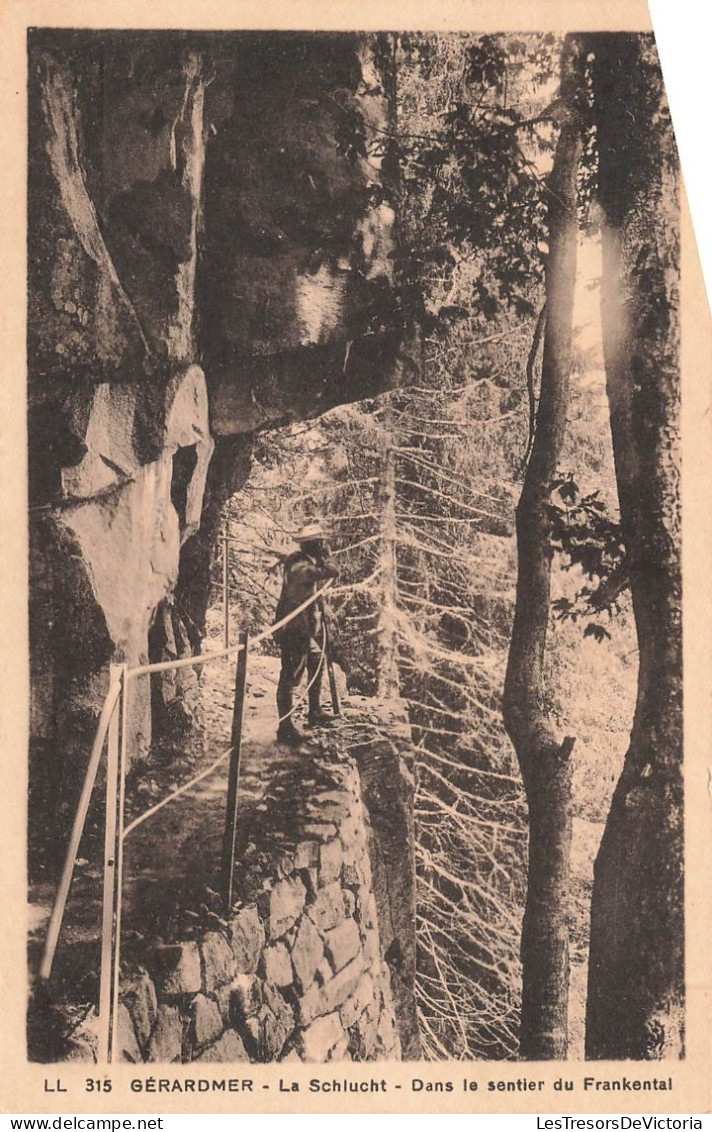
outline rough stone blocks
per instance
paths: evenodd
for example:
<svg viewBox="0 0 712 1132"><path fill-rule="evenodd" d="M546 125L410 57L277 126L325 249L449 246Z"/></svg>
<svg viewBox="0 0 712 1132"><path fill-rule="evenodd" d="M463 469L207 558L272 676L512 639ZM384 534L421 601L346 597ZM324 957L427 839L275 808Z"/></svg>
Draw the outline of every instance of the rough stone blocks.
<svg viewBox="0 0 712 1132"><path fill-rule="evenodd" d="M319 1018L306 1027L301 1037L301 1044L303 1060L319 1062L326 1060L331 1052L343 1036L343 1030L338 1013L335 1012Z"/></svg>
<svg viewBox="0 0 712 1132"><path fill-rule="evenodd" d="M250 1060L248 1056L243 1043L238 1034L233 1030L227 1030L219 1040L203 1052L196 1060L203 1062L246 1062Z"/></svg>
<svg viewBox="0 0 712 1132"><path fill-rule="evenodd" d="M269 936L273 939L278 938L286 933L297 921L304 907L306 900L306 890L300 878L290 878L279 881L271 890L269 901Z"/></svg>
<svg viewBox="0 0 712 1132"><path fill-rule="evenodd" d="M340 1012L343 1024L346 1029L351 1027L365 1010L375 1002L375 989L373 979L370 974L366 972L360 980L353 995L342 1006Z"/></svg>
<svg viewBox="0 0 712 1132"><path fill-rule="evenodd" d="M208 992L216 990L217 988L230 982L234 975L234 953L227 940L220 932L209 932L202 938L201 947L205 976L205 988Z"/></svg>
<svg viewBox="0 0 712 1132"><path fill-rule="evenodd" d="M229 1004L229 1019L240 1020L245 1019L257 1013L262 1003L263 997L262 981L253 975L239 974L221 993L227 993Z"/></svg>
<svg viewBox="0 0 712 1132"><path fill-rule="evenodd" d="M319 890L313 903L309 907L308 914L318 929L324 931L335 927L345 919L344 897L340 886L336 881Z"/></svg>
<svg viewBox="0 0 712 1132"><path fill-rule="evenodd" d="M130 1013L124 1003L119 1003L117 1024L119 1051L119 1060L135 1063L140 1063L143 1059Z"/></svg>
<svg viewBox="0 0 712 1132"><path fill-rule="evenodd" d="M292 962L295 972L298 989L304 993L313 982L318 968L324 957L324 947L320 936L315 926L307 916L302 916L292 950Z"/></svg>
<svg viewBox="0 0 712 1132"><path fill-rule="evenodd" d="M324 886L338 879L341 873L343 862L343 854L341 842L336 838L321 845L319 855L319 886Z"/></svg>
<svg viewBox="0 0 712 1132"><path fill-rule="evenodd" d="M337 1009L354 991L358 983L363 970L362 959L358 957L352 961L330 980L320 987L315 983L299 1001L299 1010L302 1024L308 1024L314 1019Z"/></svg>
<svg viewBox="0 0 712 1132"><path fill-rule="evenodd" d="M145 1046L149 1039L156 1016L157 1006L156 991L152 981L146 972L142 972L123 977L121 985L121 999L125 1004L131 1016L138 1041L141 1046Z"/></svg>
<svg viewBox="0 0 712 1132"><path fill-rule="evenodd" d="M250 974L256 971L261 954L265 944L265 931L257 909L255 905L248 905L236 914L232 919L229 926L230 938L236 966L238 972Z"/></svg>
<svg viewBox="0 0 712 1132"><path fill-rule="evenodd" d="M199 993L192 1001L190 1010L191 1018L190 1037L195 1046L202 1047L217 1039L223 1031L223 1021L217 1002Z"/></svg>
<svg viewBox="0 0 712 1132"><path fill-rule="evenodd" d="M147 1052L147 1060L154 1062L181 1062L183 1035L183 1024L179 1010L174 1006L163 1004L158 1007L155 1026L149 1044Z"/></svg>
<svg viewBox="0 0 712 1132"><path fill-rule="evenodd" d="M327 955L336 973L344 968L348 962L357 956L361 948L361 941L358 926L354 919L347 919L336 927L324 932L324 944Z"/></svg>
<svg viewBox="0 0 712 1132"><path fill-rule="evenodd" d="M265 979L278 987L283 988L290 986L294 980L294 974L289 952L284 943L279 942L267 947L264 952L261 966L263 970Z"/></svg>
<svg viewBox="0 0 712 1132"><path fill-rule="evenodd" d="M156 982L162 997L190 995L201 991L201 972L199 948L197 942L190 941L176 945L158 946L152 954L156 970Z"/></svg>

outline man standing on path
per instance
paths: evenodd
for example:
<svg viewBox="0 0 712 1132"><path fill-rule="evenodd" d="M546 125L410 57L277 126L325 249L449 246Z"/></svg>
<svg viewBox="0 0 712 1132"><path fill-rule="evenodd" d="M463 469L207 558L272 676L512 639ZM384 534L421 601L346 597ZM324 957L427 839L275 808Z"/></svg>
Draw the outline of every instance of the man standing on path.
<svg viewBox="0 0 712 1132"><path fill-rule="evenodd" d="M298 746L304 739L292 720L293 694L306 669L309 687L308 694L308 726L313 727L330 725L331 717L322 712L320 704L321 683L325 664L325 629L320 603L316 601L274 634L281 651L281 672L277 692L277 703L279 718L277 741L292 746ZM331 558L324 531L319 524L313 523L303 529L297 537L299 548L285 560L282 592L278 603L276 621L280 620L312 596L327 580L336 578L339 572Z"/></svg>

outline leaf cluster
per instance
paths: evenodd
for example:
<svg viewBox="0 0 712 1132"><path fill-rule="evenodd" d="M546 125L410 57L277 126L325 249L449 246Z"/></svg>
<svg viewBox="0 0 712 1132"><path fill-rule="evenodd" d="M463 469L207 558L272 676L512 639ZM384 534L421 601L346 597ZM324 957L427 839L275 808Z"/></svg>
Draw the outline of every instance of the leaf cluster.
<svg viewBox="0 0 712 1132"><path fill-rule="evenodd" d="M404 205L410 217L409 232L411 242L405 280L422 288L431 273L439 273L446 289L464 261L472 263L475 297L483 318L493 319L500 301L518 303L520 315L528 308L530 287L541 282L546 228L546 200L543 174L552 145L549 99L533 98L538 86L555 74L555 36L482 36L448 53L447 83L434 83L426 116L427 130L403 129L398 138ZM435 71L436 46L425 37L408 36L402 43L403 60L398 89L418 88L427 74Z"/></svg>
<svg viewBox="0 0 712 1132"><path fill-rule="evenodd" d="M558 552L562 569L566 571L578 567L587 581L570 597L560 597L551 602L556 620L585 620L584 636L589 636L600 642L610 637L609 631L599 622L591 619L606 613L610 619L619 609L619 600L629 583L625 549L620 523L609 515L598 490L583 495L572 471L555 478L551 486L551 498L548 508L552 547Z"/></svg>

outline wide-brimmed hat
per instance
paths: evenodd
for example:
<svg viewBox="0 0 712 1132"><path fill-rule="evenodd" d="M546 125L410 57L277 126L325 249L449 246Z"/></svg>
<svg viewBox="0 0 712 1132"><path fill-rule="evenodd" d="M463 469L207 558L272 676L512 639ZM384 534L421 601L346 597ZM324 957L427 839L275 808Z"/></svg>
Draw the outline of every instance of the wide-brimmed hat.
<svg viewBox="0 0 712 1132"><path fill-rule="evenodd" d="M326 533L321 525L317 522L306 525L295 537L297 543L304 543L326 539Z"/></svg>

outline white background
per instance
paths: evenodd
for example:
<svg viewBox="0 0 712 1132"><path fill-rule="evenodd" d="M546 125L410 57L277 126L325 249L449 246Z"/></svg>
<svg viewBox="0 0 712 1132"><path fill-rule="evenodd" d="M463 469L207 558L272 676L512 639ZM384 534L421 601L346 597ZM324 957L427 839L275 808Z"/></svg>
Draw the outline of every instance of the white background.
<svg viewBox="0 0 712 1132"><path fill-rule="evenodd" d="M707 287L708 301L712 301L712 187L710 183L712 172L712 125L709 120L712 109L712 42L712 12L708 0L648 0L659 49L693 221Z"/></svg>

